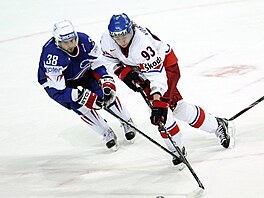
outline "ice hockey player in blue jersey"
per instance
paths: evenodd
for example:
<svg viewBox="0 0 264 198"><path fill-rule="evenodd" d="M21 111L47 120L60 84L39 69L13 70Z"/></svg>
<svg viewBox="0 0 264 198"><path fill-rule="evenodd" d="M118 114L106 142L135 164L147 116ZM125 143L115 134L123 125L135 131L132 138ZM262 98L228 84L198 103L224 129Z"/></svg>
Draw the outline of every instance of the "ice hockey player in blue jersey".
<svg viewBox="0 0 264 198"><path fill-rule="evenodd" d="M39 63L38 74L38 82L42 85L49 96L54 100L66 108L72 110L79 115L84 122L96 132L101 135L106 144L107 148L117 150L117 138L115 134L103 118L96 112L103 107L107 107L130 124L133 124L132 120L123 103L118 98L116 95L116 91L115 82L112 76L109 75L105 67L100 60L101 51L92 39L87 34L75 31L71 22L67 20L54 23L53 32L53 37L47 41L43 47ZM121 122L126 139L130 142L134 142L135 133L134 129L125 123Z"/></svg>

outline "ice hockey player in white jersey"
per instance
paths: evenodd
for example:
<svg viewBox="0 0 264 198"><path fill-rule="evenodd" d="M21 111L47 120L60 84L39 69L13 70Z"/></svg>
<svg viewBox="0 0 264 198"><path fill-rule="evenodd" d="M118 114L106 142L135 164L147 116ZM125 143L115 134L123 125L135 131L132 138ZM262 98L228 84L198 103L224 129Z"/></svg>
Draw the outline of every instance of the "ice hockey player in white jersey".
<svg viewBox="0 0 264 198"><path fill-rule="evenodd" d="M180 77L180 73L177 58L170 46L162 41L148 29L140 26L130 20L126 13L113 15L110 20L107 31L102 35L101 42L101 47L106 60L114 63L113 71L128 87L135 91L138 91L143 89L153 106L150 118L152 124L157 125L161 122L164 123L167 130L171 135L173 139L182 150L183 155L186 155L185 147L182 142L181 133L176 120L181 120L187 123L191 126L216 135L220 140L220 144L225 148L229 148L230 138L228 131L228 123L226 119L216 117L206 112L199 106L187 103L183 98L177 88L177 84ZM161 136L164 140L169 150L173 152L178 156L174 146L172 145L163 129L159 127L159 131ZM172 161L174 165L180 164L183 159L173 157Z"/></svg>
<svg viewBox="0 0 264 198"><path fill-rule="evenodd" d="M118 98L116 95L116 91L115 82L112 76L108 75L107 71L104 65L100 62L98 57L101 55L101 51L92 39L87 34L75 31L71 21L66 20L55 23L53 30L53 37L47 41L43 47L39 63L38 74L38 82L42 85L49 96L54 100L66 108L72 110L79 115L84 122L96 132L102 135L107 147L117 151L117 139L115 134L103 118L96 112L104 106L108 108L118 115L130 124L133 124L132 120L123 103ZM125 137L129 142L133 142L135 135L135 130L125 123L121 123L124 129Z"/></svg>

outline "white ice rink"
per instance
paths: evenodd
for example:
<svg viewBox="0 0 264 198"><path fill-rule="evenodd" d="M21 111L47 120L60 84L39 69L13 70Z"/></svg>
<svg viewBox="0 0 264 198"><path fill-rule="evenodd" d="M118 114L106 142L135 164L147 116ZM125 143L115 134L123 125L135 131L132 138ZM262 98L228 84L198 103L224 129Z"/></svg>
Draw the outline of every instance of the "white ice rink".
<svg viewBox="0 0 264 198"><path fill-rule="evenodd" d="M0 198L154 198L158 195L162 195L166 198L184 197L198 186L187 168L180 172L172 166L171 156L139 134L132 146L125 142L123 132L118 121L103 110L99 112L108 122L118 136L121 147L116 153L107 150L102 139L95 133L71 111L65 109L50 99L37 81L37 71L39 58L43 44L52 36L51 32L54 22L67 18L72 21L77 31L85 32L99 43L100 37L105 30L112 15L124 12L140 25L147 26L152 32L171 45L178 57L182 76L178 86L186 101L199 105L216 116L229 118L262 96L264 91L264 0L169 0L165 1L145 0L108 1L98 0L44 0L1 0L0 5L1 9L0 16L1 25L0 38L1 75L0 83ZM192 128L185 123L179 122L188 152L188 160L205 187L205 198L262 198L264 186L264 101L234 120L237 126L237 140L235 149L225 149L220 146L219 141L215 136ZM160 143L165 146L156 128L150 124L148 108L139 94L131 91L117 79L117 93L124 101L139 129Z"/></svg>

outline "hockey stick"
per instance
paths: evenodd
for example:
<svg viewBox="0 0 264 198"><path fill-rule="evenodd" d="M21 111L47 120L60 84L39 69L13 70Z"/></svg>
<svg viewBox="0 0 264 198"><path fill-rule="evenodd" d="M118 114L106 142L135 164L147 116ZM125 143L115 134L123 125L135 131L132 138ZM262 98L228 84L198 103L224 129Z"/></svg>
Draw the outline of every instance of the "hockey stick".
<svg viewBox="0 0 264 198"><path fill-rule="evenodd" d="M171 156L176 157L177 157L174 153L170 151L166 148L150 137L137 128L133 125L129 123L119 116L117 115L111 110L105 107L104 106L104 110L105 110L109 113L115 117L128 125L134 129L143 136L153 143L158 146L166 152L170 154ZM181 156L182 157L183 157L184 162L191 172L198 184L201 189L204 189L204 187L200 180L192 168L189 163L186 159L182 154L180 151ZM180 149L178 146L179 151L178 151L179 153ZM200 193L201 192L197 192L196 194Z"/></svg>
<svg viewBox="0 0 264 198"><path fill-rule="evenodd" d="M175 141L173 139L171 135L167 130L163 123L161 121L159 124L159 128L160 127L164 130L170 141L172 143L180 157L183 161L183 162L188 168L193 176L197 182L200 188L204 189L204 187L200 180L194 171L190 164L187 160L185 156L182 154L181 150L177 145ZM144 91L142 90L144 89L139 89L139 91L147 104L150 108L151 110L153 107L150 101L148 100L146 95Z"/></svg>
<svg viewBox="0 0 264 198"><path fill-rule="evenodd" d="M263 100L264 100L264 96L263 96L257 100L253 103L251 104L247 107L236 114L230 118L229 117L228 121L232 121L244 113L250 109L255 106Z"/></svg>
<svg viewBox="0 0 264 198"><path fill-rule="evenodd" d="M155 144L171 155L175 157L177 157L174 153L170 151L156 141L150 137L140 130L130 123L126 121L122 118L116 114L111 110L105 107L104 110L111 114L113 116L125 123L134 129L143 136L149 140L153 143Z"/></svg>

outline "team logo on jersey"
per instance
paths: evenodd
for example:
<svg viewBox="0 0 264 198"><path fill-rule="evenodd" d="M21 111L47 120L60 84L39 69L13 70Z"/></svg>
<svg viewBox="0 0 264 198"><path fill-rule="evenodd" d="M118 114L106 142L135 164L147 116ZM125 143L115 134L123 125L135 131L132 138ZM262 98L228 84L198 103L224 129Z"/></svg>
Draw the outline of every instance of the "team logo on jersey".
<svg viewBox="0 0 264 198"><path fill-rule="evenodd" d="M162 66L162 61L161 57L158 56L156 60L155 60L151 63L146 63L140 64L140 68L142 72L149 72L150 70L153 71L159 72L161 71L163 67Z"/></svg>
<svg viewBox="0 0 264 198"><path fill-rule="evenodd" d="M110 58L114 58L111 54L105 51L103 53L104 56Z"/></svg>
<svg viewBox="0 0 264 198"><path fill-rule="evenodd" d="M88 67L90 68L91 66L91 64L89 60L90 59L87 59L83 60L80 64L80 68L82 69Z"/></svg>

